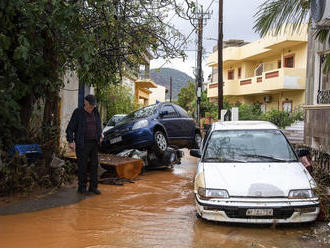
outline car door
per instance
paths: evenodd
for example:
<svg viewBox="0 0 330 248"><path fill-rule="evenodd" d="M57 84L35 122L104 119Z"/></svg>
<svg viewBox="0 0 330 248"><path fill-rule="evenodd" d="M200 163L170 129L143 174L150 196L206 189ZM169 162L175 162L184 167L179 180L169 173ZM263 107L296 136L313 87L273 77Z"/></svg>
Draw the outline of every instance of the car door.
<svg viewBox="0 0 330 248"><path fill-rule="evenodd" d="M160 113L167 113L165 114L160 115L159 119L160 121L166 129L169 141L181 138L182 134L181 133L180 121L178 113L176 111L173 106L169 104L166 104L162 106Z"/></svg>
<svg viewBox="0 0 330 248"><path fill-rule="evenodd" d="M180 126L182 134L181 137L187 140L190 140L194 138L195 130L195 121L191 118L189 117L187 113L184 109L177 105L174 105L175 108L180 116L180 118L179 116L181 124Z"/></svg>

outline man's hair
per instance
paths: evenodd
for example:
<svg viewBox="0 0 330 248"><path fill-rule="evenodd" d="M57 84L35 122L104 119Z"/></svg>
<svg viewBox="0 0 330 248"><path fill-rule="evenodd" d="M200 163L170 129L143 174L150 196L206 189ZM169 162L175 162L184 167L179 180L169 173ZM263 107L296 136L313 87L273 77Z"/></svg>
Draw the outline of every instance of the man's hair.
<svg viewBox="0 0 330 248"><path fill-rule="evenodd" d="M84 99L90 103L88 104L94 105L92 106L96 106L97 102L96 103L96 99L94 95L88 94L90 95L85 96L85 98Z"/></svg>

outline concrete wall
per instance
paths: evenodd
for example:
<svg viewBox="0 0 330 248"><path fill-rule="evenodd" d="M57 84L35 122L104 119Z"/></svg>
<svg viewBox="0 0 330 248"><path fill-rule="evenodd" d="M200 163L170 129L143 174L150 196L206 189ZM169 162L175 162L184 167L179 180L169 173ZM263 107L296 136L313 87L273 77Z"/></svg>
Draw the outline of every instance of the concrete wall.
<svg viewBox="0 0 330 248"><path fill-rule="evenodd" d="M305 119L304 142L305 144L315 149L317 149L330 154L330 103L326 104L317 104L317 96L319 88L320 80L320 55L322 54L329 53L330 49L330 45L327 43L321 43L317 40L313 34L315 30L310 30L309 35L308 50L307 71L306 98L305 115Z"/></svg>
<svg viewBox="0 0 330 248"><path fill-rule="evenodd" d="M60 92L60 144L63 149L67 143L66 140L66 136L65 131L69 121L73 112L78 106L78 96L79 82L77 74L74 72L67 72L64 76L63 80L64 82L64 87Z"/></svg>

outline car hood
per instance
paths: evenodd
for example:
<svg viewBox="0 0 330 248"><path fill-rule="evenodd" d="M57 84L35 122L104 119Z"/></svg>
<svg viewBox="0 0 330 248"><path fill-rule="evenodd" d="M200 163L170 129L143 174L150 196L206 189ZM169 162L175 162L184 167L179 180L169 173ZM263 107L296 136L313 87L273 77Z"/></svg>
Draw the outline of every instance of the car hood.
<svg viewBox="0 0 330 248"><path fill-rule="evenodd" d="M113 128L115 126L105 126L103 130L103 133L105 133L109 130Z"/></svg>
<svg viewBox="0 0 330 248"><path fill-rule="evenodd" d="M204 172L205 188L226 189L230 196L240 196L245 197L249 196L254 197L287 197L291 189L310 189L311 185L308 179L310 178L306 169L299 162L293 162L289 163L209 163L203 163Z"/></svg>

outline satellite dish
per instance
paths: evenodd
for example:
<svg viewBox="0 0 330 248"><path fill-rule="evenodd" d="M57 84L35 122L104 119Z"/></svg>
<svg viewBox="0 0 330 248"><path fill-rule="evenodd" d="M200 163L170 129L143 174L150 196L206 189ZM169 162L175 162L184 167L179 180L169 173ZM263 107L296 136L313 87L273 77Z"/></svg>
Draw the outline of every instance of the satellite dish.
<svg viewBox="0 0 330 248"><path fill-rule="evenodd" d="M311 15L313 20L317 25L322 26L329 26L330 24L330 0L311 0Z"/></svg>

